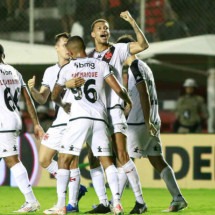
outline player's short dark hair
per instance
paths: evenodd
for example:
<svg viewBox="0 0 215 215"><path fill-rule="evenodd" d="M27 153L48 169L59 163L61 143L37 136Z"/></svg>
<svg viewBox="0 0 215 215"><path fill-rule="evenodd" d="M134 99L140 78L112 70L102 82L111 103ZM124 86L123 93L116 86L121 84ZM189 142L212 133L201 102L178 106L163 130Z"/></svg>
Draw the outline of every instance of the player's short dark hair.
<svg viewBox="0 0 215 215"><path fill-rule="evenodd" d="M86 46L85 45L83 38L79 36L72 36L70 37L69 37L66 45L67 47L71 45L75 46L77 49L81 50L85 50Z"/></svg>
<svg viewBox="0 0 215 215"><path fill-rule="evenodd" d="M0 43L0 57L3 58L5 57L4 49L2 45Z"/></svg>
<svg viewBox="0 0 215 215"><path fill-rule="evenodd" d="M93 31L95 24L101 22L105 22L109 25L108 21L104 19L98 19L94 21L91 25L91 33Z"/></svg>
<svg viewBox="0 0 215 215"><path fill-rule="evenodd" d="M136 42L136 40L131 36L133 35L129 35L128 34L120 36L117 40L117 43L123 43Z"/></svg>
<svg viewBox="0 0 215 215"><path fill-rule="evenodd" d="M59 38L63 38L61 37L68 39L70 37L69 33L65 32L58 34L55 36L55 44L57 44L57 42L61 39Z"/></svg>

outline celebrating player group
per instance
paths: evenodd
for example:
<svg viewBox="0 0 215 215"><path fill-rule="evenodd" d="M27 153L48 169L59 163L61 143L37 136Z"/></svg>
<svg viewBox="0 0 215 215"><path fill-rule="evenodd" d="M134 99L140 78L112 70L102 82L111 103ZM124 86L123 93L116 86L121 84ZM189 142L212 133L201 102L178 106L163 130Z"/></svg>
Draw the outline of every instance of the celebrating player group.
<svg viewBox="0 0 215 215"><path fill-rule="evenodd" d="M100 203L94 208L86 212L92 214L103 214L111 212L118 215L124 214L123 207L120 201L125 185L129 182L135 197L134 207L130 209L130 214L141 214L147 212L147 205L144 199L138 172L134 163L134 158L147 157L152 165L159 173L172 197L171 205L163 212L177 212L187 207L187 203L179 188L173 171L163 157L160 135L161 122L158 111L158 101L153 74L148 65L135 56L149 47L148 41L129 12L121 12L120 17L129 23L132 27L136 36L136 40L130 35L122 35L115 44L109 42L110 35L109 24L105 19L96 19L91 26L91 34L95 47L90 53L86 53L85 44L82 38L78 36L71 36L67 33L61 33L55 36L55 47L59 62L45 70L40 90L35 89L36 76L29 79L27 88L19 72L11 66L4 63L4 49L0 47L0 72L1 97L0 134L2 144L0 146L0 156L5 160L7 165L15 176L18 185L25 198L26 202L15 212L22 213L33 212L39 210L40 205L33 193L27 176L26 169L18 158L18 151L14 149L18 133L21 128L19 108L20 91L24 93L27 107L34 124L35 135L41 142L39 154L40 165L57 178L57 204L53 207L44 211L43 214L66 214L71 212L75 213L79 212L78 202L87 190L80 182L79 157L83 144L87 143L92 183ZM28 88L34 100L40 104L46 103L50 94L55 108L55 119L51 126L45 134L40 126L33 102L28 93ZM128 83L123 87L123 65L128 65ZM111 190L112 198L108 199L106 192L104 173ZM2 123L7 116L11 118L9 124ZM52 158L58 152L58 163ZM68 188L68 204L66 200L66 192Z"/></svg>

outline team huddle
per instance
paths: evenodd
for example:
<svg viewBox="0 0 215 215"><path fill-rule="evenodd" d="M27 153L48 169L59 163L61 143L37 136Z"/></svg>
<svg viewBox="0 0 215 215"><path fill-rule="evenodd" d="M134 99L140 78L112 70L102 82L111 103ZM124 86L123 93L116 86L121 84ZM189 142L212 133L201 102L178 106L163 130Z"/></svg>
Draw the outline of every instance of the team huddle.
<svg viewBox="0 0 215 215"><path fill-rule="evenodd" d="M110 34L108 21L101 19L95 20L91 27L91 36L94 40L95 48L90 53L86 53L84 41L80 36L69 36L66 32L55 36L55 47L58 57L58 63L46 69L40 89L35 88L36 76L28 81L28 88L24 82L20 73L11 66L4 63L4 50L1 45L0 50L1 59L0 68L1 98L6 102L1 102L1 112L5 112L0 117L0 135L1 139L0 154L14 175L18 186L25 197L25 203L15 212L22 213L39 211L40 205L35 196L29 182L26 170L19 159L18 155L16 139L21 128L21 120L19 110L19 104L20 92L24 94L29 113L33 122L35 135L41 142L39 156L41 166L56 177L57 185L57 204L53 207L44 211L43 214L66 214L72 212L79 212L78 202L87 190L80 182L79 157L83 144L87 143L91 178L99 203L96 207L85 213L96 214L103 214L112 212L118 215L124 214L123 207L120 200L128 180L135 197L135 204L129 214L141 214L147 212L147 206L142 193L142 188L136 167L132 159L136 158L147 157L154 168L159 172L167 187L172 197L172 201L169 207L165 212L173 212L180 211L188 206L179 188L173 171L163 157L160 135L161 122L158 111L158 103L156 89L153 74L147 64L137 58L136 54L148 48L148 42L144 35L129 12L121 12L120 17L131 25L136 35L137 41L131 35L124 35L119 38L116 44L109 43ZM51 126L45 134L40 126L33 102L27 90L29 89L34 100L41 104L45 104L50 95L55 109L55 119ZM128 65L128 78L127 89L123 84L123 65ZM107 198L104 173L112 195L111 201ZM58 152L58 162L52 158ZM66 192L68 188L68 205L66 201ZM4 117L10 117L10 120L4 120ZM9 80L13 80L13 84L9 84Z"/></svg>

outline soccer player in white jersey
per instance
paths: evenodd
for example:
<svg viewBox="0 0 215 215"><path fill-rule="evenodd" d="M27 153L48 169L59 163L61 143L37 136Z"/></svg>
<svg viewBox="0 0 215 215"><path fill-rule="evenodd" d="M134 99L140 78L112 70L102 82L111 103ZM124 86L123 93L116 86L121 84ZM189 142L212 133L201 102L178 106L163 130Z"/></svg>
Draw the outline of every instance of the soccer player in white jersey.
<svg viewBox="0 0 215 215"><path fill-rule="evenodd" d="M64 211L66 193L65 195L66 188L69 178L69 170L70 164L73 158L80 155L81 150L83 143L87 142L91 148L94 155L98 157L106 173L107 178L113 197L113 210L115 214L123 214L123 210L120 202L120 198L118 182L117 170L113 163L111 156L112 155L111 138L108 127L108 120L106 106L105 82L129 105L130 109L132 105L126 90L118 82L112 73L108 64L99 60L92 58L88 58L85 51L85 45L82 38L78 36L74 36L68 39L67 47L72 58L77 60L73 60L62 68L59 74L59 78L52 93L52 99L67 111L67 104L63 102L59 95L60 95L66 82L72 78L77 77L81 77L85 79L85 84L81 87L72 90L74 97L71 107L70 114L70 118L67 129L62 140L59 155L58 163L59 167L57 181L57 185L58 201L57 206L59 210L54 212L58 214Z"/></svg>
<svg viewBox="0 0 215 215"><path fill-rule="evenodd" d="M17 139L22 127L22 120L21 120L19 104L21 94L23 94L26 104L26 105L34 126L34 133L37 139L41 139L44 134L43 130L39 123L35 108L32 100L29 94L25 83L22 78L22 75L13 67L7 64L5 64L3 60L5 56L3 47L4 46L0 45L0 113L0 138L1 142L0 147L0 158L3 158L7 166L11 171L20 190L25 198L25 203L21 207L21 208L13 212L22 213L33 212L37 211L41 207L35 196L31 187L26 169L20 160L18 156L18 141Z"/></svg>
<svg viewBox="0 0 215 215"><path fill-rule="evenodd" d="M100 60L106 61L113 67L115 75L120 83L122 83L122 71L123 63L130 54L135 54L140 52L148 48L148 43L143 33L138 26L133 18L128 11L120 13L120 17L129 23L132 27L135 33L137 38L137 42L133 42L128 44L110 44L109 41L110 34L109 25L107 21L103 19L99 19L93 22L91 29L91 35L94 40L95 48L89 55ZM142 190L137 171L135 165L129 156L126 150L126 136L127 126L125 117L123 112L124 108L123 102L111 89L107 87L108 98L107 103L108 112L109 118L110 123L112 126L111 130L114 150L117 160L118 172L120 180L122 180L127 176L137 201L142 206L141 213L146 210L146 206L144 200L142 196ZM98 197L101 203L95 208L88 213L106 213L110 211L105 188L105 184L104 180L103 171L97 160L90 154L89 158L91 170L90 169L93 185ZM120 194L122 190L120 186Z"/></svg>
<svg viewBox="0 0 215 215"><path fill-rule="evenodd" d="M159 172L161 177L164 181L173 199L169 208L164 212L176 212L183 209L187 207L187 203L182 195L177 183L174 173L172 169L166 161L163 156L160 135L160 130L161 122L158 110L158 101L154 78L151 70L147 64L142 61L138 59L136 55L131 55L126 60L125 64L129 66L128 75L128 90L133 102L133 107L129 114L127 119L128 129L128 135L127 142L128 152L130 157L135 158L147 157L154 168ZM136 41L129 35L124 35L118 39L118 43L127 43ZM134 208L134 212L138 210L138 204L136 204L136 208ZM122 183L126 183L126 181L122 182Z"/></svg>
<svg viewBox="0 0 215 215"><path fill-rule="evenodd" d="M67 123L69 119L69 115L60 107L57 105L53 104L55 108L55 119L51 126L46 133L40 145L39 158L41 166L49 172L56 177L56 175L58 168L57 162L53 158L59 149L61 139L64 132L66 128ZM69 34L64 32L59 34L55 36L55 48L57 53L58 59L58 63L52 66L47 68L44 74L42 84L39 91L35 88L35 76L28 81L28 86L33 97L39 104L45 104L47 101L49 96L53 89L57 79L57 77L61 67L68 63L69 63L70 57L68 52L65 46L69 37ZM74 160L72 164L70 177L73 178L75 174L76 178L80 178L80 172L78 166L78 159ZM78 212L78 207L74 207L72 206L74 195L72 187L69 193L69 203L67 207L67 212ZM82 78L73 79L73 86L81 86L84 82ZM82 184L79 191L79 199L84 195L87 190ZM75 186L79 186L79 180L70 180L69 187ZM65 90L62 94L63 98L69 97L69 90Z"/></svg>

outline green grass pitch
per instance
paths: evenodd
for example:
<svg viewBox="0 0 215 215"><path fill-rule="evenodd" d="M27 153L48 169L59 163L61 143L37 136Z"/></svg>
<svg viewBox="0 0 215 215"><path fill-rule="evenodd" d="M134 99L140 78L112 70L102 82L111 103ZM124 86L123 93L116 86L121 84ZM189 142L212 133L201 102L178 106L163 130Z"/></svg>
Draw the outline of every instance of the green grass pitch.
<svg viewBox="0 0 215 215"><path fill-rule="evenodd" d="M215 189L183 189L182 192L189 204L188 208L180 212L173 214L198 215L215 215ZM171 199L170 195L166 189L148 189L143 188L143 192L144 198L148 206L148 212L145 214L154 214L152 215L165 214L165 213L160 212L169 206ZM11 211L17 210L24 202L24 198L17 188L6 187L2 186L4 187L0 187L0 214L3 215L14 214L18 214ZM41 205L40 212L30 213L36 215L43 214L43 210L47 209L53 206L57 199L56 194L56 189L52 187L50 188L44 188L34 187L34 192L38 199ZM93 204L97 204L98 200L94 191L93 188L88 188L88 192L86 194L79 203L80 215L87 211L91 209ZM133 207L135 202L133 193L132 193L131 189L126 189L124 193L122 198L122 202L125 214L129 214L130 211ZM108 195L110 198L110 191L111 190L107 189Z"/></svg>

